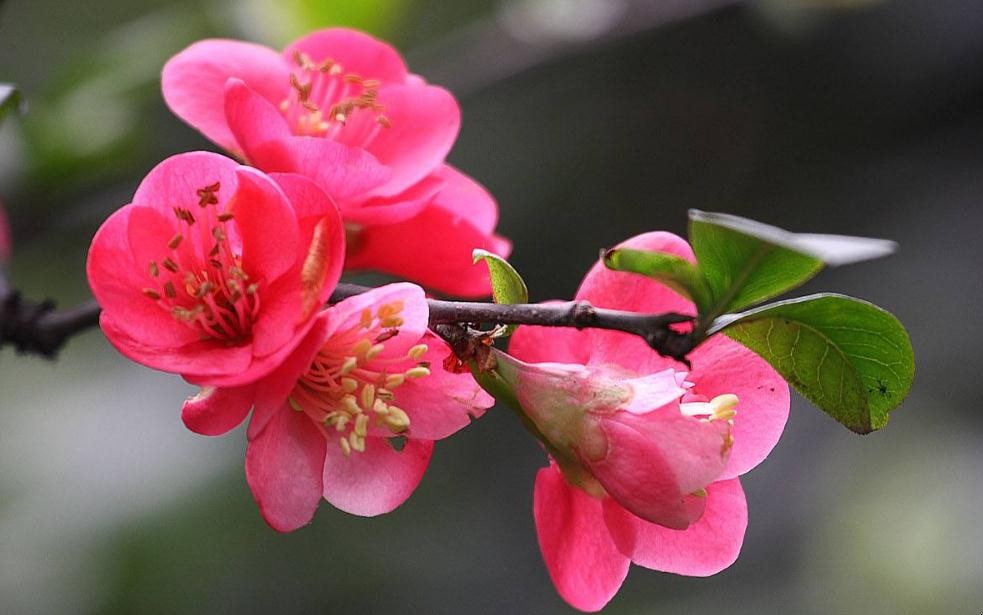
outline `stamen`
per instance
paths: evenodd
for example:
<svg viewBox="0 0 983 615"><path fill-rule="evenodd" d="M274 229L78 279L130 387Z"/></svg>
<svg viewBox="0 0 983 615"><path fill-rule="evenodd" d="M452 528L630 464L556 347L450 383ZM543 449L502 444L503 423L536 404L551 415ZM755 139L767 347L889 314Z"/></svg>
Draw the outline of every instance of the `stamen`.
<svg viewBox="0 0 983 615"><path fill-rule="evenodd" d="M419 344L410 348L407 354L410 359L418 360L424 356L428 350L428 346L425 344Z"/></svg>

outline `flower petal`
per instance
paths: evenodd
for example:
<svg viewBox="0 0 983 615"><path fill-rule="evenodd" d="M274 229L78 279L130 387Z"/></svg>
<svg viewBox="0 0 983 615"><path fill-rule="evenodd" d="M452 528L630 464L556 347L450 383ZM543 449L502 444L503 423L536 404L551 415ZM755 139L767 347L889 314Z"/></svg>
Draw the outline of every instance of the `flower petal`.
<svg viewBox="0 0 983 615"><path fill-rule="evenodd" d="M374 197L360 203L348 202L344 213L345 221L357 225L390 224L410 219L420 213L438 194L445 186L445 182L436 174L432 174L395 196Z"/></svg>
<svg viewBox="0 0 983 615"><path fill-rule="evenodd" d="M239 185L233 206L237 228L242 240L242 266L252 277L271 283L290 269L305 252L299 250L298 226L295 214L288 200L276 184L267 175L248 167L240 167L235 171Z"/></svg>
<svg viewBox="0 0 983 615"><path fill-rule="evenodd" d="M285 403L276 413L270 422L246 448L246 478L264 520L277 532L290 532L310 522L321 499L321 476L324 466L325 443L323 435L305 414L291 410Z"/></svg>
<svg viewBox="0 0 983 615"><path fill-rule="evenodd" d="M590 354L587 331L566 327L546 327L523 325L517 328L509 340L508 352L517 358L528 363L554 362L559 363L571 363L585 365L588 361ZM543 303L549 305L563 303L559 301L551 301Z"/></svg>
<svg viewBox="0 0 983 615"><path fill-rule="evenodd" d="M225 83L229 77L238 77L261 96L272 102L279 101L289 90L289 68L277 52L262 46L234 40L210 39L195 43L173 57L165 64L162 75L162 90L165 101L173 112L226 150L239 153L240 149L227 123L223 104Z"/></svg>
<svg viewBox="0 0 983 615"><path fill-rule="evenodd" d="M294 54L299 51L307 54L314 63L320 63L325 60L330 59L340 64L344 73L354 73L366 79L374 79L387 83L401 83L407 78L407 69L398 52L388 44L359 31L345 28L332 28L314 32L290 44L283 52L283 56L290 64L294 64Z"/></svg>
<svg viewBox="0 0 983 615"><path fill-rule="evenodd" d="M384 107L388 125L378 130L376 136L366 148L378 161L391 169L392 174L386 183L373 189L370 194L374 196L392 196L400 193L438 169L451 149L460 128L460 110L453 96L442 88L434 86L397 86L384 86L379 90L378 101Z"/></svg>
<svg viewBox="0 0 983 615"><path fill-rule="evenodd" d="M321 477L325 460L325 438L305 414L294 411L285 403L274 415L267 426L248 444L246 456L246 477L264 520L274 529L283 532L291 531L305 525L312 519L321 495Z"/></svg>
<svg viewBox="0 0 983 615"><path fill-rule="evenodd" d="M681 415L674 406L667 407L642 415L618 412L605 418L600 423L608 443L606 455L600 459L583 459L590 471L614 499L635 515L654 523L678 529L683 529L700 517L704 499L690 495L709 484L719 476L727 462L727 450L723 441L730 427L723 421L707 422Z"/></svg>
<svg viewBox="0 0 983 615"><path fill-rule="evenodd" d="M413 437L429 440L438 440L449 436L484 414L485 410L494 404L494 399L479 387L469 372L453 373L444 369L443 364L446 358L453 353L443 340L428 331L421 341L426 343L429 350L420 360L430 362L430 376L415 380L408 380L397 389L395 404L404 410L410 418L409 434Z"/></svg>
<svg viewBox="0 0 983 615"><path fill-rule="evenodd" d="M255 391L255 408L248 429L247 435L249 439L255 439L282 406L300 377L309 367L314 357L322 347L328 335L328 321L326 312L321 312L314 320L313 324L300 343L279 363L278 367L258 384Z"/></svg>
<svg viewBox="0 0 983 615"><path fill-rule="evenodd" d="M702 517L684 530L674 530L636 518L634 524L624 523L626 512L611 501L605 505L605 521L615 541L624 553L628 553L634 563L651 569L691 576L707 576L717 573L731 565L739 555L747 525L747 504L738 478L713 483L707 487L706 508Z"/></svg>
<svg viewBox="0 0 983 615"><path fill-rule="evenodd" d="M346 269L373 269L410 279L432 289L460 296L487 296L491 289L487 267L472 265L472 250L481 248L506 257L511 249L509 242L502 238L485 234L461 217L456 216L431 203L417 217L395 224L365 226L350 245Z"/></svg>
<svg viewBox="0 0 983 615"><path fill-rule="evenodd" d="M584 279L576 295L576 299L589 301L593 306L637 312L650 313L675 312L685 314L696 314L692 303L659 282L638 274L612 271L599 262L593 266ZM670 367L681 367L675 361L662 357L656 353L638 336L619 331L589 330L592 349L590 363L595 364L611 364L620 365L640 373L651 373ZM693 261L694 257L691 249L685 241L677 236L666 232L652 232L633 237L617 247L670 253Z"/></svg>
<svg viewBox="0 0 983 615"><path fill-rule="evenodd" d="M218 183L220 187L214 194L218 201L214 208L220 211L224 210L239 186L235 170L240 167L237 162L223 155L211 152L197 151L178 154L165 159L152 169L141 182L133 197L133 204L154 208L170 220L174 219L173 207L180 207L195 210L200 198L197 191L203 187Z"/></svg>
<svg viewBox="0 0 983 615"><path fill-rule="evenodd" d="M434 200L434 205L444 209L453 214L464 217L478 230L486 234L492 234L498 221L498 206L495 200L486 188L467 175L452 166L445 164L434 174L445 182L444 187Z"/></svg>
<svg viewBox="0 0 983 615"><path fill-rule="evenodd" d="M362 516L374 516L390 512L403 503L417 487L428 465L433 449L433 441L407 439L402 450L398 452L386 439L370 436L366 438L365 452L352 452L346 457L337 442L329 441L323 475L323 494L325 499L343 511Z"/></svg>
<svg viewBox="0 0 983 615"><path fill-rule="evenodd" d="M253 404L253 386L246 386L234 388L203 387L198 394L184 401L182 412L182 420L188 429L201 435L214 436L223 434L236 427L244 420Z"/></svg>
<svg viewBox="0 0 983 615"><path fill-rule="evenodd" d="M226 87L225 108L230 128L250 163L268 173L281 172L302 174L313 180L333 198L340 202L363 194L370 189L387 181L391 172L371 155L360 148L350 147L327 138L308 136L292 136L285 121L274 105L239 81L231 79Z"/></svg>
<svg viewBox="0 0 983 615"><path fill-rule="evenodd" d="M329 308L325 313L328 323L329 335L345 330L358 323L364 310L368 309L374 314L381 305L395 303L402 303L402 311L398 314L403 321L395 335L384 342L384 348L378 359L403 357L411 347L419 343L427 330L429 319L429 309L423 290L414 284L406 283L395 283L379 287L344 300Z"/></svg>
<svg viewBox="0 0 983 615"><path fill-rule="evenodd" d="M732 478L751 470L767 456L777 443L783 431L789 414L790 396L788 384L767 362L740 344L722 335L710 337L690 354L693 369L687 379L695 383L693 392L711 399L718 395L733 393L739 398L732 434L734 441L728 464L720 478Z"/></svg>
<svg viewBox="0 0 983 615"><path fill-rule="evenodd" d="M617 592L627 575L630 560L619 551L602 520L602 501L568 484L560 472L552 465L537 472L534 490L533 511L539 545L551 578L559 593L570 605L583 611L594 612L604 607Z"/></svg>

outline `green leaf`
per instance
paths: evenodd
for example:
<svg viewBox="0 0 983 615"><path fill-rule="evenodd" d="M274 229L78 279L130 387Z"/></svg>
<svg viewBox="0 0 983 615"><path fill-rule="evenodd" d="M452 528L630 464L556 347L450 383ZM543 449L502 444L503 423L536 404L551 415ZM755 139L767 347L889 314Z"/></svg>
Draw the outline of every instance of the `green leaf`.
<svg viewBox="0 0 983 615"><path fill-rule="evenodd" d="M701 312L710 308L709 290L706 281L697 266L678 256L666 253L645 251L625 248L613 248L604 252L602 256L604 264L611 270L638 273L657 280L693 301Z"/></svg>
<svg viewBox="0 0 983 615"><path fill-rule="evenodd" d="M752 306L802 285L820 271L824 265L841 265L888 255L897 248L892 241L847 236L792 233L779 228L732 215L690 210L689 238L710 291L712 307L700 313L707 321L726 312L732 312Z"/></svg>
<svg viewBox="0 0 983 615"><path fill-rule="evenodd" d="M19 90L11 84L4 83L0 83L0 122L1 124L7 113L16 113L20 111L21 105L21 98Z"/></svg>
<svg viewBox="0 0 983 615"><path fill-rule="evenodd" d="M496 303L505 304L528 303L528 290L523 280L516 270L504 259L490 252L476 248L473 252L473 264L483 260L488 267L491 280L493 297ZM500 329L497 336L502 337L509 336L515 329L517 325L510 325Z"/></svg>
<svg viewBox="0 0 983 615"><path fill-rule="evenodd" d="M714 322L707 333L722 332L752 350L770 363L798 392L848 428L858 433L868 433L886 426L889 413L901 403L909 392L914 373L914 355L908 335L901 323L890 313L868 302L838 294L820 294L775 303L742 313L721 317Z"/></svg>

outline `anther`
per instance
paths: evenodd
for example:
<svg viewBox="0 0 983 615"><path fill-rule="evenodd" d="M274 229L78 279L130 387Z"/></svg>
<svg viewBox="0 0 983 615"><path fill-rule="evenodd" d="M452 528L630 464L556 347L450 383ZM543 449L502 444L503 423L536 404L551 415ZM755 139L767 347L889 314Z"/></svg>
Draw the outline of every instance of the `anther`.
<svg viewBox="0 0 983 615"><path fill-rule="evenodd" d="M350 393L356 390L358 386L358 382L354 379L349 377L343 377L340 381L342 389L345 393Z"/></svg>
<svg viewBox="0 0 983 615"><path fill-rule="evenodd" d="M174 251L181 243L184 237L180 234L175 234L168 243L168 247Z"/></svg>
<svg viewBox="0 0 983 615"><path fill-rule="evenodd" d="M343 409L347 412L352 415L360 414L362 412L362 408L359 407L354 396L350 394L346 394L341 398L341 402Z"/></svg>
<svg viewBox="0 0 983 615"><path fill-rule="evenodd" d="M360 324L362 328L368 328L371 326L373 319L371 311L367 308L362 311L360 318Z"/></svg>
<svg viewBox="0 0 983 615"><path fill-rule="evenodd" d="M369 351L372 346L371 342L368 339L362 338L351 347L351 352L357 357L364 357L367 352Z"/></svg>
<svg viewBox="0 0 983 615"><path fill-rule="evenodd" d="M154 300L159 300L161 297L159 293L153 289L149 288L142 289L142 293L146 296Z"/></svg>
<svg viewBox="0 0 983 615"><path fill-rule="evenodd" d="M384 348L384 344L376 344L371 346L365 354L365 360L372 360L378 356L382 352Z"/></svg>
<svg viewBox="0 0 983 615"><path fill-rule="evenodd" d="M340 446L343 453L346 457L351 455L351 447L346 437L341 437L339 440Z"/></svg>
<svg viewBox="0 0 983 615"><path fill-rule="evenodd" d="M171 281L167 281L164 286L165 295L169 298L176 298L177 294L174 285Z"/></svg>
<svg viewBox="0 0 983 615"><path fill-rule="evenodd" d="M361 406L366 409L370 409L373 405L375 400L375 386L371 384L366 384L363 388L360 395Z"/></svg>
<svg viewBox="0 0 983 615"><path fill-rule="evenodd" d="M179 271L179 267L175 261L169 257L166 257L162 262L164 268L171 272L176 273Z"/></svg>
<svg viewBox="0 0 983 615"><path fill-rule="evenodd" d="M151 276L155 278L159 277L159 269L158 264L154 261L149 262L149 272Z"/></svg>
<svg viewBox="0 0 983 615"><path fill-rule="evenodd" d="M414 379L425 377L430 375L430 371L427 367L421 366L417 366L410 369L405 372L405 376L409 378Z"/></svg>
<svg viewBox="0 0 983 615"><path fill-rule="evenodd" d="M353 370L357 367L357 358L349 356L344 361L341 368L340 373L343 375L347 374Z"/></svg>
<svg viewBox="0 0 983 615"><path fill-rule="evenodd" d="M385 387L388 389L393 389L399 386L405 382L405 376L402 374L392 374L387 376L385 382Z"/></svg>

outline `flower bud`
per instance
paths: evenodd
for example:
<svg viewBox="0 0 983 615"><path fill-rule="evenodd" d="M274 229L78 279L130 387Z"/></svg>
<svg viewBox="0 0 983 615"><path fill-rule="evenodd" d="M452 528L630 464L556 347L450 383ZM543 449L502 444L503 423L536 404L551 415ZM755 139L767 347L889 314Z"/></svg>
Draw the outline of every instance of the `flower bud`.
<svg viewBox="0 0 983 615"><path fill-rule="evenodd" d="M684 414L679 402L686 391L685 374L669 369L640 377L615 367L552 363L525 363L503 353L496 353L498 375L511 387L523 413L561 469L568 482L597 497L609 496L638 517L670 528L684 529L701 516L705 507L704 488L718 478L726 465L732 443L730 419L736 399L727 398L716 404L726 411L714 413L715 406L702 415L691 403Z"/></svg>

